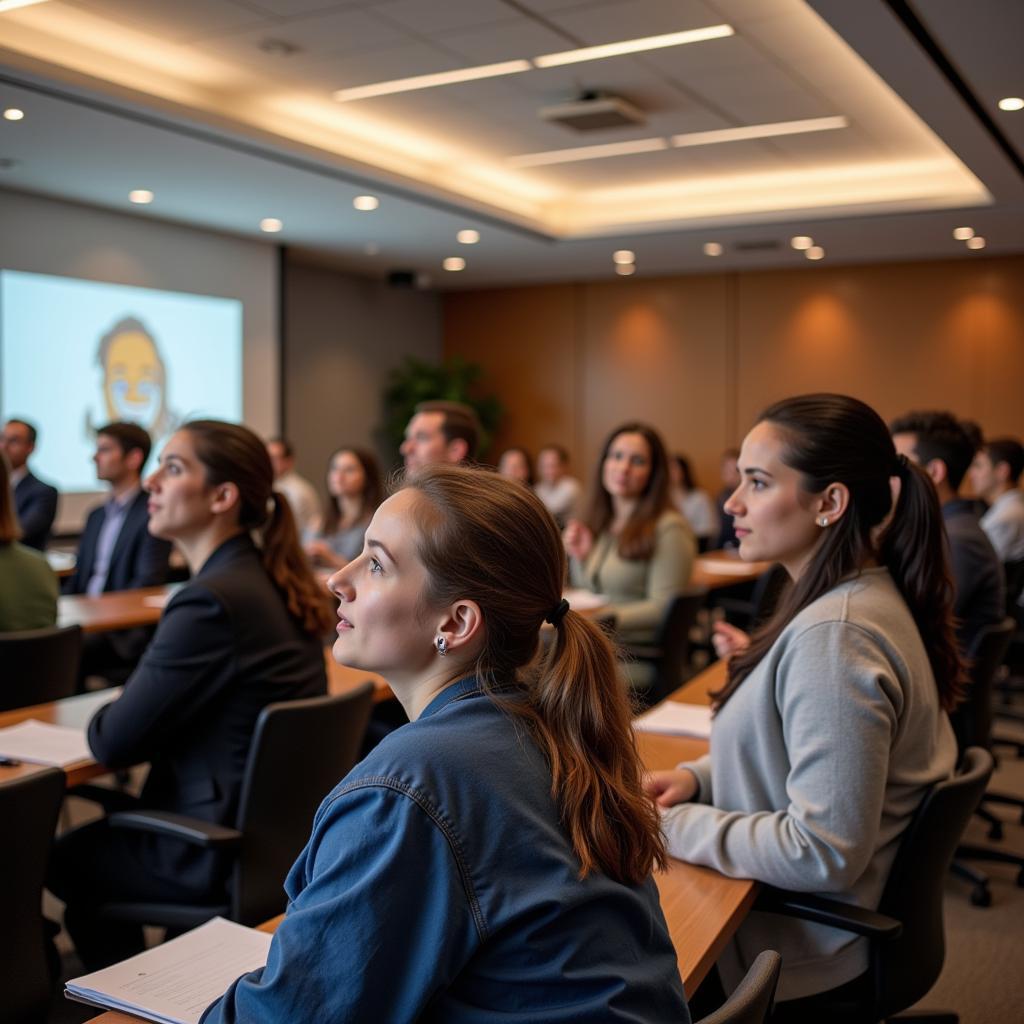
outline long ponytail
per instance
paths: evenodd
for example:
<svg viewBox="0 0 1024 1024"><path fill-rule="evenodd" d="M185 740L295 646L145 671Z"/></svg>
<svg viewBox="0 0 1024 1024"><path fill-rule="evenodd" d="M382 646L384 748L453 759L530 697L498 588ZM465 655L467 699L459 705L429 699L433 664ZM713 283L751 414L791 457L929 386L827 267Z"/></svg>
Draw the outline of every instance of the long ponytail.
<svg viewBox="0 0 1024 1024"><path fill-rule="evenodd" d="M481 608L487 637L476 666L477 678L506 712L524 724L548 762L552 777L552 793L563 825L580 862L580 877L597 870L625 884L637 884L667 860L657 812L642 790L642 769L631 724L629 701L610 642L597 626L560 604L566 569L565 555L554 520L530 489L488 472L439 465L421 471L407 483L426 499L418 504L418 552L429 576L425 601L439 607L461 598L473 599ZM555 636L545 651L541 651L540 630L545 619L554 623Z"/></svg>
<svg viewBox="0 0 1024 1024"><path fill-rule="evenodd" d="M772 647L786 626L798 613L846 579L858 574L873 557L888 568L910 611L925 644L941 704L948 712L962 699L967 675L957 647L953 619L953 587L949 570L941 511L934 488L922 469L898 457L886 425L867 404L844 395L814 394L785 399L766 409L757 421L771 423L785 438L783 462L803 474L803 489L815 495L834 483L845 483L850 493L849 512L825 530L800 578L785 591L773 616L751 636L750 646L730 659L727 683L711 697L720 708ZM891 480L894 476L900 478L900 496L893 511Z"/></svg>

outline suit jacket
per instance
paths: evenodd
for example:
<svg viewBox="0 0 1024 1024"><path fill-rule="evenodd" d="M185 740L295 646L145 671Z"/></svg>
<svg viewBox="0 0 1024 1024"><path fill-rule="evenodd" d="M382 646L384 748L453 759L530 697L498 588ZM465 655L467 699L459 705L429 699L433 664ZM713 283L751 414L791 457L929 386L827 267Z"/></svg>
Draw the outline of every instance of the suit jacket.
<svg viewBox="0 0 1024 1024"><path fill-rule="evenodd" d="M56 515L58 502L58 490L42 481L29 472L17 484L14 492L16 511L23 534L21 541L24 545L44 551Z"/></svg>
<svg viewBox="0 0 1024 1024"><path fill-rule="evenodd" d="M97 760L113 768L150 761L151 769L141 796L141 807L179 813L234 827L244 771L257 716L271 702L325 694L326 672L320 639L305 633L288 612L283 597L267 574L249 534L240 534L220 545L193 579L168 602L152 641L118 699L98 710L88 726L88 741ZM230 864L209 853L189 848L171 838L152 837L139 853L155 876L220 895Z"/></svg>
<svg viewBox="0 0 1024 1024"><path fill-rule="evenodd" d="M103 592L160 585L167 580L171 543L153 536L148 531L147 494L141 490L129 507L113 548ZM68 593L84 594L95 567L99 539L105 517L104 505L90 511L80 543L75 571L65 588Z"/></svg>

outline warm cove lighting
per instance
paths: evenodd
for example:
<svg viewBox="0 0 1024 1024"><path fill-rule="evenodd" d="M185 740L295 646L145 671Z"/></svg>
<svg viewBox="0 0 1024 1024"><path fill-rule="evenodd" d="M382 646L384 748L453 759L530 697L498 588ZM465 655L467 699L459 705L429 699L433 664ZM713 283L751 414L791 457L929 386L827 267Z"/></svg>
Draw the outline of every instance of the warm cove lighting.
<svg viewBox="0 0 1024 1024"><path fill-rule="evenodd" d="M955 228L952 234L954 239L960 241L965 241L974 237L975 233L973 228L967 226Z"/></svg>
<svg viewBox="0 0 1024 1024"><path fill-rule="evenodd" d="M361 195L353 198L353 207L357 210L365 212L376 210L379 205L379 199L371 195Z"/></svg>
<svg viewBox="0 0 1024 1024"><path fill-rule="evenodd" d="M0 0L0 14L5 12L46 2L46 0Z"/></svg>
<svg viewBox="0 0 1024 1024"><path fill-rule="evenodd" d="M17 108L8 108L3 111L3 118L9 121L21 121L25 116L23 111Z"/></svg>
<svg viewBox="0 0 1024 1024"><path fill-rule="evenodd" d="M998 101L999 109L1010 112L1024 109L1024 98L1018 97L1006 97Z"/></svg>
<svg viewBox="0 0 1024 1024"><path fill-rule="evenodd" d="M664 138L650 138L618 143L601 144L519 155L510 158L506 161L509 166L520 168L573 162L666 150L670 147L684 148L839 129L849 126L848 118L842 116L827 117L786 122L777 122L734 128L690 133Z"/></svg>
<svg viewBox="0 0 1024 1024"><path fill-rule="evenodd" d="M144 189L137 189L130 192L128 198L131 203L139 205L146 205L153 202L154 194L152 191Z"/></svg>
<svg viewBox="0 0 1024 1024"><path fill-rule="evenodd" d="M542 55L531 59L516 59L490 64L420 75L337 90L332 94L335 101L344 102L520 73L527 71L601 59L731 36L735 33L731 25L721 24L703 28L634 39Z"/></svg>
<svg viewBox="0 0 1024 1024"><path fill-rule="evenodd" d="M259 225L261 230L267 233L275 233L280 232L283 228L283 223L280 219L274 218L265 218L261 220Z"/></svg>

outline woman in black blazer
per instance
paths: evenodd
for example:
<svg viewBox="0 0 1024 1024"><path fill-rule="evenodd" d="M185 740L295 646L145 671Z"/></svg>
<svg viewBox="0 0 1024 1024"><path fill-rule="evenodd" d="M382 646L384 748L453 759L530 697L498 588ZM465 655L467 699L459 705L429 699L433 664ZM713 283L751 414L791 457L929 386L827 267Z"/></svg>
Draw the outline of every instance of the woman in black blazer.
<svg viewBox="0 0 1024 1024"><path fill-rule="evenodd" d="M177 542L194 576L168 603L153 640L119 698L99 710L88 725L88 742L97 760L113 768L151 762L138 806L183 814L233 826L251 738L259 712L270 702L324 694L327 685L321 638L335 623L331 608L305 561L287 500L272 490L272 469L262 441L246 427L215 421L194 421L183 426L165 445L158 468L147 480L151 534ZM100 906L116 901L206 901L224 891L229 865L212 853L191 848L173 839L111 829L104 818L67 833L57 843L49 888L66 903L65 923L89 971L141 949L141 929L97 920Z"/></svg>

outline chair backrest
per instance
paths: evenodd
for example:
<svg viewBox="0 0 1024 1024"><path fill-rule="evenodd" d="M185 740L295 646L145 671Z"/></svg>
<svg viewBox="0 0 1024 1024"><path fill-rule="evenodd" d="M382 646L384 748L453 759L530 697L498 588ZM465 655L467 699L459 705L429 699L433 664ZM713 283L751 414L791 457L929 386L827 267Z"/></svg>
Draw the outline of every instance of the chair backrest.
<svg viewBox="0 0 1024 1024"><path fill-rule="evenodd" d="M978 746L965 750L958 771L951 779L937 783L923 799L903 836L878 909L882 913L898 919L904 925L898 938L872 943L871 953L877 1005L872 1020L885 1018L914 1004L928 992L940 973L944 959L943 888L952 857L966 825L981 798L995 765L990 753Z"/></svg>
<svg viewBox="0 0 1024 1024"><path fill-rule="evenodd" d="M45 953L45 942L41 903L50 850L65 789L64 772L55 768L49 768L0 783L0 821L4 822L8 838L0 844L0 904L3 908L4 924L0 931L0 1023L5 1024L45 1019L51 996L51 985Z"/></svg>
<svg viewBox="0 0 1024 1024"><path fill-rule="evenodd" d="M275 703L264 708L257 721L241 793L237 827L243 834L242 846L233 871L231 889L231 912L233 920L253 926L283 911L285 899L282 888L287 873L310 835L314 815L320 803L356 762L373 703L373 683L369 682L347 694Z"/></svg>
<svg viewBox="0 0 1024 1024"><path fill-rule="evenodd" d="M674 597L667 608L654 642L660 653L653 682L646 695L647 702L652 704L663 699L682 685L689 660L690 644L690 633L706 600L707 588L693 587Z"/></svg>
<svg viewBox="0 0 1024 1024"><path fill-rule="evenodd" d="M722 1006L694 1024L766 1024L771 1015L782 963L780 954L772 950L766 950L759 954L735 990Z"/></svg>
<svg viewBox="0 0 1024 1024"><path fill-rule="evenodd" d="M1020 615L1019 601L1024 590L1024 559L1003 563L1004 573L1007 614L1019 621Z"/></svg>
<svg viewBox="0 0 1024 1024"><path fill-rule="evenodd" d="M35 630L0 633L0 663L3 667L3 681L0 685L0 711L56 700L72 695L76 688L82 645L82 633L80 625L62 627L51 627Z"/></svg>
<svg viewBox="0 0 1024 1024"><path fill-rule="evenodd" d="M997 673L1003 662L1015 630L1014 620L1008 617L1001 621L984 627L977 633L968 656L970 664L970 683L966 699L951 716L961 752L972 745L990 749L992 718L992 694Z"/></svg>

